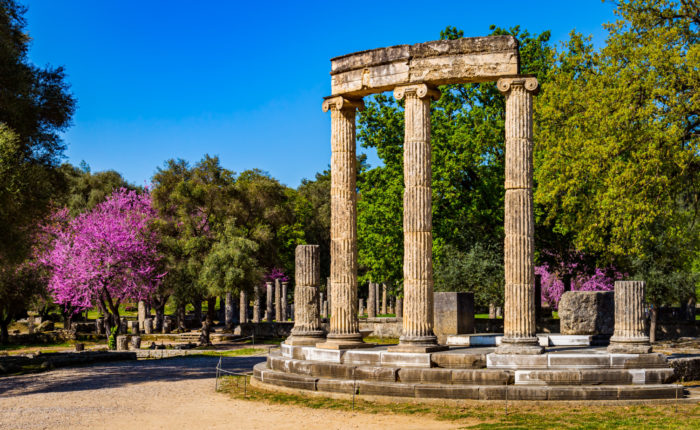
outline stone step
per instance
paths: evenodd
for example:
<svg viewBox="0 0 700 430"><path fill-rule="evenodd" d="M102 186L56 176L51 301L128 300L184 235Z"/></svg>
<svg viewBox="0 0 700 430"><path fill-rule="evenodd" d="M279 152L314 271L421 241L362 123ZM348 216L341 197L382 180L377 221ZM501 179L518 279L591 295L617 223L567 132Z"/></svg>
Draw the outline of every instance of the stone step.
<svg viewBox="0 0 700 430"><path fill-rule="evenodd" d="M362 396L387 396L394 397L478 400L537 400L621 400L682 398L685 393L682 386L669 384L640 385L594 385L557 386L539 385L531 386L511 385L451 384L393 382L369 380L358 380L309 376L292 373L286 373L269 369L266 363L260 363L254 367L254 378L264 384L320 392L354 394Z"/></svg>
<svg viewBox="0 0 700 430"><path fill-rule="evenodd" d="M661 353L639 354L612 354L603 351L582 353L549 353L536 355L500 354L488 354L486 358L487 368L498 369L516 369L520 370L545 369L579 370L588 369L636 369L665 368L669 367L666 357Z"/></svg>
<svg viewBox="0 0 700 430"><path fill-rule="evenodd" d="M674 370L670 368L657 368L653 369L595 369L573 370L515 370L514 380L516 385L549 385L553 386L564 385L653 385L670 383L674 378Z"/></svg>
<svg viewBox="0 0 700 430"><path fill-rule="evenodd" d="M456 335L448 335L446 339L446 344L450 346L480 347L497 346L501 344L503 334L458 334ZM574 335L552 334L537 334L540 346L548 347L549 346L589 346L593 344L593 335Z"/></svg>

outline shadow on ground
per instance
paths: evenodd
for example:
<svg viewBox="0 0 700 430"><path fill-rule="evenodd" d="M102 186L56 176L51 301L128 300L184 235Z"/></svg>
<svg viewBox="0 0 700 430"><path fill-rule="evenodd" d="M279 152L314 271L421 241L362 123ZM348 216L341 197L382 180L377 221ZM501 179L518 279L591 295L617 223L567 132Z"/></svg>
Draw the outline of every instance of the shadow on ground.
<svg viewBox="0 0 700 430"><path fill-rule="evenodd" d="M126 385L149 382L163 382L214 378L219 357L209 356L191 356L157 360L146 360L115 362L60 369L44 373L4 377L0 379L0 397L10 397L28 395L36 393L65 392L114 388ZM265 361L266 357L222 357L222 368L231 372L250 372L255 364Z"/></svg>

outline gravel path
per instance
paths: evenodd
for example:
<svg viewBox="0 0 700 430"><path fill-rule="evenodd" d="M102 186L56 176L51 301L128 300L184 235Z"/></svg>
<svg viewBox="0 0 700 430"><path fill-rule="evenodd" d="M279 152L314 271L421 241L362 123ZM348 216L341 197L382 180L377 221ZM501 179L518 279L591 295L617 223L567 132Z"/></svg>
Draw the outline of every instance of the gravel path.
<svg viewBox="0 0 700 430"><path fill-rule="evenodd" d="M0 429L62 429L66 428L121 429L302 429L307 430L400 428L405 429L439 429L450 428L450 424L416 416L380 415L313 409L293 406L275 405L232 399L226 395L214 392L216 357L184 357L165 360L151 360L120 362L82 367L61 369L44 373L0 378ZM227 369L249 370L265 357L227 357L222 365Z"/></svg>

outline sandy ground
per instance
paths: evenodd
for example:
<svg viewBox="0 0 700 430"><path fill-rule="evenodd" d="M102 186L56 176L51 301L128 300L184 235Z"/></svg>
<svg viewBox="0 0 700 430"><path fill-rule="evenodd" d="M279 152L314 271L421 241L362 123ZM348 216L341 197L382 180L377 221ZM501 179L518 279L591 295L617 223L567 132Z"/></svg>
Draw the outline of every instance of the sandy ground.
<svg viewBox="0 0 700 430"><path fill-rule="evenodd" d="M0 429L69 429L81 428L102 429L306 429L435 429L456 428L456 426L422 417L395 415L380 415L313 409L293 406L275 405L231 399L227 395L215 392L214 370L218 357L191 357L163 360L133 361L64 369L38 374L0 378ZM225 357L223 365L226 369L248 370L265 358L258 357Z"/></svg>

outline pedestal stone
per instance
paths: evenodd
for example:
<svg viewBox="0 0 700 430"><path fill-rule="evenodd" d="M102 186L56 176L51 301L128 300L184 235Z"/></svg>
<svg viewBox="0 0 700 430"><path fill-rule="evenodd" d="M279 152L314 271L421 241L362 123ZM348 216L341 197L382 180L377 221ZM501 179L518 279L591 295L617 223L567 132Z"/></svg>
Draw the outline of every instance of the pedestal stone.
<svg viewBox="0 0 700 430"><path fill-rule="evenodd" d="M561 334L570 335L612 335L614 330L614 320L615 308L614 291L569 291L562 294L558 307Z"/></svg>
<svg viewBox="0 0 700 430"><path fill-rule="evenodd" d="M536 335L534 284L534 220L532 186L533 176L532 135L532 99L538 88L538 83L535 77L500 78L497 83L497 88L506 96L505 145L505 226L504 262L505 274L505 300L504 337L496 353L501 354L539 354L543 352Z"/></svg>
<svg viewBox="0 0 700 430"><path fill-rule="evenodd" d="M316 346L328 349L343 349L365 346L359 328L357 313L357 230L356 148L355 127L356 110L364 107L362 100L352 100L342 97L330 97L323 102L323 111L331 111L331 274L332 305L329 331L326 342Z"/></svg>
<svg viewBox="0 0 700 430"><path fill-rule="evenodd" d="M469 334L474 333L474 294L470 292L440 292L435 294L434 306L435 324L434 330L438 338L440 343L445 343L448 335Z"/></svg>
<svg viewBox="0 0 700 430"><path fill-rule="evenodd" d="M431 352L446 348L437 345L437 338L433 331L434 320L433 307L432 215L430 103L431 99L437 100L440 96L440 92L423 84L396 87L393 94L397 100L405 99L404 174L404 182L405 186L403 204L404 212L403 224L404 238L404 313L402 323L402 333L397 346L388 348L391 352Z"/></svg>
<svg viewBox="0 0 700 430"><path fill-rule="evenodd" d="M624 353L643 354L651 352L651 347L646 325L646 320L644 312L645 281L616 281L614 289L615 305L615 322L614 333L610 340L607 352L614 353Z"/></svg>
<svg viewBox="0 0 700 430"><path fill-rule="evenodd" d="M324 338L324 332L321 327L320 313L318 306L318 301L320 277L320 249L318 245L297 245L295 252L295 278L296 284L294 290L294 326L291 330L291 334L284 343L291 345L314 345Z"/></svg>

